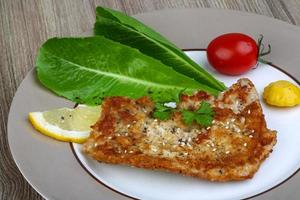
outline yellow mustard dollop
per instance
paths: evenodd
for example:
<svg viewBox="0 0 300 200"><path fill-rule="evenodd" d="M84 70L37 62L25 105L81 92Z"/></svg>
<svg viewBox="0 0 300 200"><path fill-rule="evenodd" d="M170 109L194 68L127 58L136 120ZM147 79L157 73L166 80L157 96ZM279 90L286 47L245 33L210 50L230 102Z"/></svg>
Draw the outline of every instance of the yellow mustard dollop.
<svg viewBox="0 0 300 200"><path fill-rule="evenodd" d="M267 103L274 106L283 107L290 107L295 106L300 104L300 88L299 88L291 82L283 80L278 80L280 81L273 82L268 85L264 90L263 97L266 102Z"/></svg>

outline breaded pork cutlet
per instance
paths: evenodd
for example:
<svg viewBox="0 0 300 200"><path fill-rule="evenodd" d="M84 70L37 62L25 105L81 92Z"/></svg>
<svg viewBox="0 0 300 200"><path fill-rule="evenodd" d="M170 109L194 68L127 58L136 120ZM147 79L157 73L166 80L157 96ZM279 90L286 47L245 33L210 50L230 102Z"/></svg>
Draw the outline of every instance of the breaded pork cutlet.
<svg viewBox="0 0 300 200"><path fill-rule="evenodd" d="M182 121L181 112L174 112L169 120L161 121L152 117L154 104L149 98L145 97L136 100L123 97L109 97L102 103L102 115L93 127L93 130L89 138L83 145L83 151L96 160L112 164L123 164L141 168L156 169L161 169L169 171L212 181L224 181L243 180L252 178L263 161L267 158L276 142L276 132L271 130L267 129L265 120L256 90L249 79L241 79L217 97L215 97L201 91L191 96L183 95L177 109L183 109L194 110L198 109L202 101L210 103L215 113L212 125L208 127L203 127L195 123L188 126Z"/></svg>

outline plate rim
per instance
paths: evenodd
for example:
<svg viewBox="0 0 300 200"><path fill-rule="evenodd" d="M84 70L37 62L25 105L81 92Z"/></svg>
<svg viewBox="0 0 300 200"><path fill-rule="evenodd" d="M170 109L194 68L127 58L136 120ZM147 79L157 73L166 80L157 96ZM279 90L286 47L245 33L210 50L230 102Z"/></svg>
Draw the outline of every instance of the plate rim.
<svg viewBox="0 0 300 200"><path fill-rule="evenodd" d="M76 159L77 161L86 173L94 179L94 180L102 185L107 188L111 190L111 191L124 196L125 197L135 200L140 200L140 199L129 195L125 193L121 192L116 189L113 188L107 184L106 184L92 174L85 166L79 158L75 150L74 146L72 142L69 142L69 145L71 149L73 155ZM292 178L294 176L300 171L300 165L299 165L297 170L295 171L285 179L270 188L266 190L253 195L252 196L241 199L242 200L248 200L252 198L256 197L269 192L275 189L281 185L282 185ZM266 63L270 66L283 73L289 77L293 80L300 86L300 78L299 80L297 79L289 73L280 67L270 62L271 63ZM205 51L206 53L207 49L203 48L183 48L185 49L180 49L184 52L197 51L201 51L201 52Z"/></svg>

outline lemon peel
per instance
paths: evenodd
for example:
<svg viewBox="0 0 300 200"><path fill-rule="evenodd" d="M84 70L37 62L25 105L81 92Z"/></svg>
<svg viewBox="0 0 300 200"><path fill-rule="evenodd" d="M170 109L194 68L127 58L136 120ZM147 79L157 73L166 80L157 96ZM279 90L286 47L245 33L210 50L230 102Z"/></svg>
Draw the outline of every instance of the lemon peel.
<svg viewBox="0 0 300 200"><path fill-rule="evenodd" d="M94 107L80 106L74 109L63 108L42 112L30 112L28 116L29 120L35 129L41 133L57 140L68 142L82 143L89 137L91 129L90 126L94 124L100 116L101 111L99 106Z"/></svg>

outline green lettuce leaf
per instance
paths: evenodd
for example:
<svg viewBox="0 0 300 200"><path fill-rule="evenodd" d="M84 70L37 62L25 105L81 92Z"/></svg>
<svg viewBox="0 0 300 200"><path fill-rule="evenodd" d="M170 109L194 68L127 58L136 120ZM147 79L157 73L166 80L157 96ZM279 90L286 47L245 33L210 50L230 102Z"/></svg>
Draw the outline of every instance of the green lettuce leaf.
<svg viewBox="0 0 300 200"><path fill-rule="evenodd" d="M107 8L101 7L97 7L96 12L96 22L94 28L94 33L97 35L102 35L110 39L138 49L143 53L159 60L180 73L192 78L201 83L209 86L219 91L223 91L225 88L224 84L217 80L211 75L192 60L183 52L173 44L161 35L142 23L135 19L120 12Z"/></svg>
<svg viewBox="0 0 300 200"><path fill-rule="evenodd" d="M36 64L38 77L42 84L57 94L78 103L93 104L99 104L104 97L111 96L127 96L132 98L136 98L147 95L156 101L178 101L180 92L189 93L199 90L203 90L215 95L219 92L218 91L201 84L190 78L177 72L159 61L143 54L138 50L111 40L101 36L81 38L56 38L50 39L43 44L38 53Z"/></svg>

